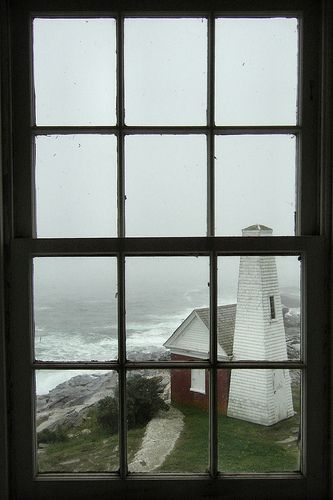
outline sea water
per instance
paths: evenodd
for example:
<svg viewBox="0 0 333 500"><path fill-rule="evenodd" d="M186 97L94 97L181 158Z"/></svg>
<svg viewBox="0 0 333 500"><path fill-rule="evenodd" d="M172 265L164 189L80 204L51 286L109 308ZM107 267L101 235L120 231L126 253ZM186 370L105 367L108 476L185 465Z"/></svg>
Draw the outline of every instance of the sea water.
<svg viewBox="0 0 333 500"><path fill-rule="evenodd" d="M46 294L36 302L34 307L35 359L41 361L111 361L118 359L118 334L117 301L104 298L91 298L69 295L59 297ZM129 293L126 302L126 346L128 359L135 360L138 353L145 353L148 359L156 359L156 352L161 355L165 352L164 343L195 308L208 307L208 294L199 289L193 289L184 294L175 289L166 295L163 290L141 291L137 293ZM36 388L38 394L45 394L51 389L71 376L82 373L82 370L73 371L59 370L44 370L38 374L38 384Z"/></svg>
<svg viewBox="0 0 333 500"><path fill-rule="evenodd" d="M78 294L50 295L39 296L34 307L35 359L42 361L111 361L118 359L118 331L117 302L116 298L96 297ZM170 287L167 294L164 289L138 289L129 291L126 298L126 341L127 359L136 360L139 354L146 354L145 359L156 359L166 353L163 344L195 308L208 307L208 291L200 287L194 287L187 290ZM83 370L40 370L36 390L38 394L44 394L60 383L77 374L81 374ZM235 294L225 294L219 300L219 304L235 303ZM299 313L299 308L289 308L295 317Z"/></svg>

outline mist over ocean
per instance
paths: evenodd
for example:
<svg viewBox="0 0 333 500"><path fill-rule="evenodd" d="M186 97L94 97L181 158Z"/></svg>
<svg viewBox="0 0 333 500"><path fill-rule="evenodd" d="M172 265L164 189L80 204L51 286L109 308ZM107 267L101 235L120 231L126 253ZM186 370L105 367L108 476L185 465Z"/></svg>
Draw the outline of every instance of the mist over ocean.
<svg viewBox="0 0 333 500"><path fill-rule="evenodd" d="M34 305L35 334L35 359L45 361L104 361L117 359L118 346L117 333L117 311L114 298L107 300L99 297L86 299L74 294L63 297L47 294ZM128 293L126 304L127 357L132 360L137 352L150 353L158 351L163 352L163 344L194 308L208 307L208 294L203 292L203 288L193 289L185 293L176 289L166 294L163 290L152 289L134 290ZM39 371L37 392L41 394L46 393L56 385L76 374L82 373L82 370L70 370L45 370ZM288 307L294 307L299 290L290 288L281 290L284 304ZM230 293L224 295L219 304L235 303L235 295Z"/></svg>
<svg viewBox="0 0 333 500"><path fill-rule="evenodd" d="M53 296L47 297L35 304L34 312L35 332L35 359L43 361L105 361L117 359L118 351L117 328L117 311L114 300L83 298L73 295L62 297ZM132 360L137 352L148 353L158 351L164 352L163 344L194 308L208 307L207 294L203 295L202 289L189 291L180 301L178 292L167 294L153 290L130 293L126 303L126 320L127 356ZM68 375L65 370L55 371L46 370L43 374L39 371L37 393L45 393L59 383L67 379Z"/></svg>

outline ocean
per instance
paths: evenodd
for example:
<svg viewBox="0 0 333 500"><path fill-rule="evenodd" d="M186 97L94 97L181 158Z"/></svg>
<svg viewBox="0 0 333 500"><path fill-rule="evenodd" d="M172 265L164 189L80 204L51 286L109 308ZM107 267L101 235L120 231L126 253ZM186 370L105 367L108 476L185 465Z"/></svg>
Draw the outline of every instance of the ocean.
<svg viewBox="0 0 333 500"><path fill-rule="evenodd" d="M116 360L118 355L117 312L117 300L114 295L108 299L104 296L99 296L86 292L65 294L39 293L35 301L34 312L35 334L35 359L43 361L101 361ZM127 292L126 309L126 337L127 359L136 360L138 353L145 353L148 360L150 353L155 353L154 360L157 351L163 353L163 344L191 312L194 308L208 307L208 288L200 286L196 287L173 286L169 285L168 290L161 288L133 288ZM36 379L36 393L44 394L57 385L77 374L81 374L83 370L39 370ZM235 293L225 293L219 300L219 304L236 303ZM288 289L283 297L293 297L297 291ZM292 300L285 305L291 307L295 305ZM294 315L300 310L296 307Z"/></svg>
<svg viewBox="0 0 333 500"><path fill-rule="evenodd" d="M34 307L35 341L35 359L42 361L105 361L117 359L118 353L117 314L117 303L114 297L109 300L98 297L80 297L72 294L62 297L46 294L41 298L40 293ZM146 290L139 293L129 293L126 303L126 343L128 359L133 360L138 352L149 353L159 351L164 352L163 344L190 313L193 309L208 306L208 293L201 288L184 292L183 289L169 289L167 294L162 290ZM36 390L37 394L44 394L60 383L75 375L82 373L82 370L40 370L37 377Z"/></svg>

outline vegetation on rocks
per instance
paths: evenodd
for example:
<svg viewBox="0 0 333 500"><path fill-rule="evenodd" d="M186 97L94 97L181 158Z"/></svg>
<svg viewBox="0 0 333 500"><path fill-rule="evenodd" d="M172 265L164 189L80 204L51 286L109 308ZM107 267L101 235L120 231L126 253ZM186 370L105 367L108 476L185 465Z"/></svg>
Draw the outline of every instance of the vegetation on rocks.
<svg viewBox="0 0 333 500"><path fill-rule="evenodd" d="M118 388L116 388L113 396L108 396L103 398L89 408L86 415L78 425L63 424L51 429L45 428L37 434L38 452L38 467L40 472L107 472L117 470L119 466L118 443ZM144 432L144 427L161 409L166 411L169 407L162 398L164 389L161 377L146 378L138 373L128 379L127 386L128 416L129 442L128 457L129 461L140 447Z"/></svg>
<svg viewBox="0 0 333 500"><path fill-rule="evenodd" d="M144 426L155 416L160 409L165 410L169 408L162 397L163 391L162 381L161 377L146 378L138 374L129 378L127 385L127 420L129 429ZM97 423L106 431L112 433L117 432L118 426L118 388L116 388L114 397L109 396L99 401L96 411L96 415Z"/></svg>
<svg viewBox="0 0 333 500"><path fill-rule="evenodd" d="M51 430L47 428L43 430L37 434L37 442L38 444L43 443L53 443L66 441L68 440L68 436L65 428L60 426L58 426L55 430Z"/></svg>
<svg viewBox="0 0 333 500"><path fill-rule="evenodd" d="M169 406L165 402L162 396L163 392L162 378L160 377L145 378L139 375L135 375L129 379L127 385L127 410L128 428L140 427L145 425L157 414L159 410L168 410Z"/></svg>
<svg viewBox="0 0 333 500"><path fill-rule="evenodd" d="M91 406L83 421L72 427L62 426L48 431L45 429L38 434L38 468L40 472L107 472L119 470L119 457L117 425L118 421L117 390L113 396L104 397L97 403ZM269 427L231 418L224 415L218 415L218 457L220 470L228 473L243 473L288 472L298 470L300 457L298 438L300 416L299 376L293 382L294 416ZM209 449L209 416L207 411L193 407L182 405L177 407L184 416L184 424L174 447L157 470L165 472L189 473L204 472L208 469ZM145 431L145 424L160 411L168 407L163 399L163 387L160 377L146 378L137 374L128 379L128 464L137 459L137 452L141 449ZM160 439L168 439L168 435L161 431ZM140 456L140 461L147 460L144 455Z"/></svg>

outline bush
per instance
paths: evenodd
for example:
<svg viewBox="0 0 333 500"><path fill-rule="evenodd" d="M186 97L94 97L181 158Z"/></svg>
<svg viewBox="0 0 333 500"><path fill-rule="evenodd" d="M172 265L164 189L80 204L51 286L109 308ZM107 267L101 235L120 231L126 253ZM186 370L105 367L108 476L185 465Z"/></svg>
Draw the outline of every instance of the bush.
<svg viewBox="0 0 333 500"><path fill-rule="evenodd" d="M131 428L144 426L155 416L160 409L168 410L168 406L162 398L163 391L163 387L161 383L162 379L161 377L146 378L140 375L135 375L129 379L127 385L127 399L128 421L128 427Z"/></svg>
<svg viewBox="0 0 333 500"><path fill-rule="evenodd" d="M146 378L137 374L127 380L127 399L128 421L128 428L142 427L148 423L157 413L160 409L167 410L170 409L161 396L163 392L163 387L161 383L161 377ZM101 428L109 433L116 433L118 428L118 388L114 397L107 397L103 399L98 403L96 413L96 419Z"/></svg>
<svg viewBox="0 0 333 500"><path fill-rule="evenodd" d="M113 434L117 432L118 428L118 400L114 397L109 396L101 400L100 400L97 406L96 417L97 423L101 428L109 433Z"/></svg>
<svg viewBox="0 0 333 500"><path fill-rule="evenodd" d="M53 443L67 441L68 437L65 429L61 427L57 427L55 430L51 430L46 428L37 434L37 443Z"/></svg>

